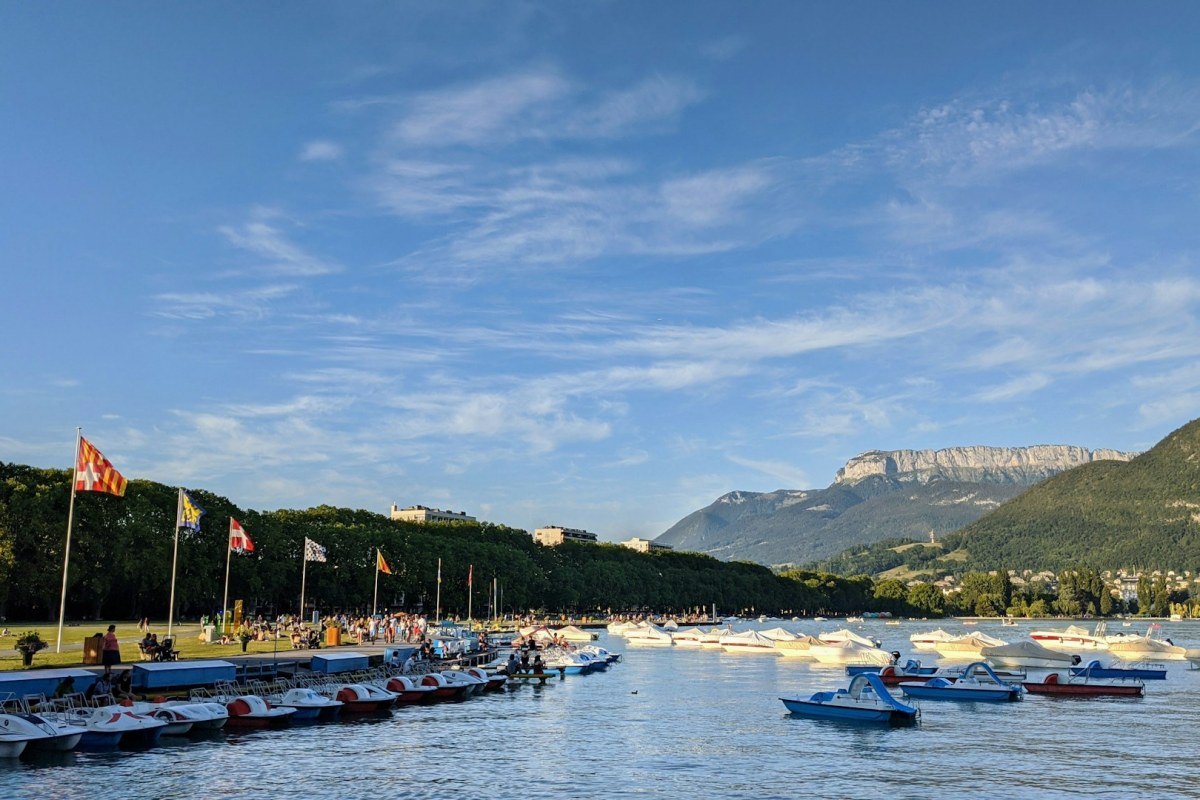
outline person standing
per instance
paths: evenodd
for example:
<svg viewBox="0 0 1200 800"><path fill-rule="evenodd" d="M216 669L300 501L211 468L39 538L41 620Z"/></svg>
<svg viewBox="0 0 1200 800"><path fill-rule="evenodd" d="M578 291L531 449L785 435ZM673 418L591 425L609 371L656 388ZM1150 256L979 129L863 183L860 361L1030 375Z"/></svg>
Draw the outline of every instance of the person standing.
<svg viewBox="0 0 1200 800"><path fill-rule="evenodd" d="M119 642L115 633L116 625L111 623L103 640L102 660L105 676L110 675L112 666L121 663Z"/></svg>

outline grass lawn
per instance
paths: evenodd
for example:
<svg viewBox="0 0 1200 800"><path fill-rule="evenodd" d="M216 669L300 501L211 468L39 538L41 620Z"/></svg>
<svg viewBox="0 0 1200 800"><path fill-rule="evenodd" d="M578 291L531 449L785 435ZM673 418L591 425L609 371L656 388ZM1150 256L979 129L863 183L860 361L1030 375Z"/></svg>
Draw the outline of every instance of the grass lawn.
<svg viewBox="0 0 1200 800"><path fill-rule="evenodd" d="M0 670L23 669L21 655L14 651L16 640L23 632L35 630L50 646L34 655L33 667L82 666L82 639L97 633L105 633L109 624L117 624L116 633L121 644L122 660L124 664L138 663L140 658L138 642L144 637L133 622L99 621L70 624L63 629L63 653L56 653L57 624L9 624L12 636L0 638ZM174 624L175 647L180 653L180 658L219 658L241 654L241 643L226 645L202 643L199 639L200 623ZM275 646L271 641L250 641L247 649L248 653L272 653ZM157 634L160 641L165 637L166 621L151 622L151 631ZM284 638L277 643L279 651L291 651L290 639Z"/></svg>

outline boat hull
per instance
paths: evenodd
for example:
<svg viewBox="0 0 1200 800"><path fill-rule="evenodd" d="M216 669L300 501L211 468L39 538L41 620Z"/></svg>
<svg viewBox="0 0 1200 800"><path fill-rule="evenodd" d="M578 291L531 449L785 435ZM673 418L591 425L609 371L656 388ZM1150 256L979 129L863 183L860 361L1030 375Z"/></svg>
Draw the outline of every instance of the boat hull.
<svg viewBox="0 0 1200 800"><path fill-rule="evenodd" d="M966 702L1006 702L1021 700L1021 690L1016 687L1004 689L998 688L974 688L935 687L922 682L904 682L899 685L905 695L916 699L939 700Z"/></svg>
<svg viewBox="0 0 1200 800"><path fill-rule="evenodd" d="M908 724L914 721L915 716L893 709L856 708L796 699L779 698L791 714L813 718L877 724Z"/></svg>
<svg viewBox="0 0 1200 800"><path fill-rule="evenodd" d="M1050 696L1073 697L1100 697L1104 696L1125 697L1140 697L1144 695L1144 687L1136 685L1123 686L1117 685L1073 684L1049 684L1038 682L1025 682L1024 687L1029 693Z"/></svg>

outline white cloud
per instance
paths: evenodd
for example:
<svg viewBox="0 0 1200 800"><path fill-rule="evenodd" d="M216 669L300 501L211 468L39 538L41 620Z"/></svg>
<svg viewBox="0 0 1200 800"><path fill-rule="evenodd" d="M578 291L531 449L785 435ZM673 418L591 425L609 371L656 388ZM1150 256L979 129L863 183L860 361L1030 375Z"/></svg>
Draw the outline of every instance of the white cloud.
<svg viewBox="0 0 1200 800"><path fill-rule="evenodd" d="M340 159L345 155L343 146L335 142L327 140L314 140L304 144L298 159L305 162L335 161Z"/></svg>
<svg viewBox="0 0 1200 800"><path fill-rule="evenodd" d="M1047 375L1036 373L1014 378L1006 382L977 392L974 397L981 402L1004 402L1027 396L1050 384L1051 380Z"/></svg>
<svg viewBox="0 0 1200 800"><path fill-rule="evenodd" d="M229 243L261 259L259 269L269 274L294 277L312 277L341 271L341 266L312 255L291 241L272 220L280 215L272 210L256 210L251 219L239 226L221 226L219 230Z"/></svg>
<svg viewBox="0 0 1200 800"><path fill-rule="evenodd" d="M733 463L758 471L782 481L782 488L802 488L809 485L809 479L806 473L793 465L784 462L746 458L727 453L726 458Z"/></svg>

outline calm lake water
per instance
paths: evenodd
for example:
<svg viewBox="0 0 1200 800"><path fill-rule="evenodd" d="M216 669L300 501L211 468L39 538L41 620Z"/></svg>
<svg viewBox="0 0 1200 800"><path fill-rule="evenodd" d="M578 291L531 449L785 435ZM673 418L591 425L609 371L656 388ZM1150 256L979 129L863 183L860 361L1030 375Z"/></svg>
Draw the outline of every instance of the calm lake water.
<svg viewBox="0 0 1200 800"><path fill-rule="evenodd" d="M1200 715L1200 674L1183 662L1170 663L1167 682L1148 682L1145 699L1055 700L1030 696L1013 704L922 703L923 720L913 728L889 728L792 718L777 699L847 685L843 669L768 656L731 654L687 648L630 648L619 638L602 635L600 643L625 653L625 660L605 673L566 678L455 704L399 709L384 717L256 733L222 733L203 741L178 740L151 750L0 761L0 798L191 797L297 795L316 797L567 798L639 796L658 798L931 797L1200 798L1200 765L1195 756L1195 734ZM850 627L908 655L908 635L940 624L867 622ZM1166 624L1165 634L1184 646L1200 647L1200 625ZM813 633L845 626L833 621L736 626L762 628L778 626ZM975 629L1012 641L1032 630L982 622ZM951 621L940 625L953 632L971 630Z"/></svg>

